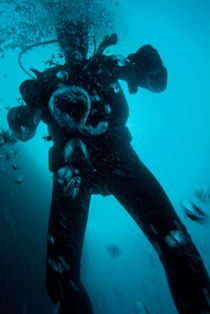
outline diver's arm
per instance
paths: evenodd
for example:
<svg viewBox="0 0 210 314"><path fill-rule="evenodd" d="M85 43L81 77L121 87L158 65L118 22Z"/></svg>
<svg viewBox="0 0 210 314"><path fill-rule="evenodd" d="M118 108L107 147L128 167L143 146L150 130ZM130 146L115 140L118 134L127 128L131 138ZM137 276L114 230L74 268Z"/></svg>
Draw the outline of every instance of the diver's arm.
<svg viewBox="0 0 210 314"><path fill-rule="evenodd" d="M29 140L35 135L36 131L37 128L40 121L41 111L40 109L31 109L31 108L27 106L22 105L20 106L11 108L8 113L7 116L8 123L9 127L12 131L15 137L16 138L24 142Z"/></svg>
<svg viewBox="0 0 210 314"><path fill-rule="evenodd" d="M117 79L121 79L127 81L130 93L137 93L138 87L142 87L156 93L160 92L165 90L167 83L167 70L163 64L157 50L150 45L144 45L133 54L130 54L125 61L124 65L120 67L118 66L116 71Z"/></svg>
<svg viewBox="0 0 210 314"><path fill-rule="evenodd" d="M35 135L38 124L39 124L43 106L43 99L44 101L43 92L43 84L41 80L37 79L29 79L31 80L26 80L21 84L19 89L23 99L26 104L16 107L11 108L8 113L7 118L9 126L13 133L16 138L22 141L27 141L31 139Z"/></svg>
<svg viewBox="0 0 210 314"><path fill-rule="evenodd" d="M44 105L45 99L47 94L47 90L44 81L40 79L30 79L22 82L19 88L20 93L22 97L22 98L29 108L34 109L42 109Z"/></svg>

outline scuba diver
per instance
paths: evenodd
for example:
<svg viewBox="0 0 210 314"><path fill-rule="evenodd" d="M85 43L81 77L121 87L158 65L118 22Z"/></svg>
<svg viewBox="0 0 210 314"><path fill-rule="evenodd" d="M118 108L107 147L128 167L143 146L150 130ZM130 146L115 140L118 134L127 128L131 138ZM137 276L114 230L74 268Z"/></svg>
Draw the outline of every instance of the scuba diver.
<svg viewBox="0 0 210 314"><path fill-rule="evenodd" d="M54 176L49 227L47 257L47 291L60 314L92 314L93 310L89 297L80 280L80 260L87 221L91 194L113 195L128 212L143 231L155 249L165 270L173 298L179 313L210 313L209 295L210 289L210 282L202 260L186 229L173 209L172 205L159 183L138 157L131 145L132 138L126 126L129 112L126 100L118 80L126 80L130 94L136 93L140 87L155 93L164 91L167 84L167 71L156 49L149 45L144 45L126 58L115 55L108 56L104 54L106 48L117 43L117 35L113 34L105 37L95 50L93 56L88 57L88 25L82 21L74 22L70 21L57 28L57 37L65 57L65 64L55 66L42 72L32 69L37 78L24 81L20 86L20 92L26 105L11 108L8 113L8 123L16 138L22 141L28 141L35 135L39 122L43 121L47 125L53 144L49 151L49 168Z"/></svg>

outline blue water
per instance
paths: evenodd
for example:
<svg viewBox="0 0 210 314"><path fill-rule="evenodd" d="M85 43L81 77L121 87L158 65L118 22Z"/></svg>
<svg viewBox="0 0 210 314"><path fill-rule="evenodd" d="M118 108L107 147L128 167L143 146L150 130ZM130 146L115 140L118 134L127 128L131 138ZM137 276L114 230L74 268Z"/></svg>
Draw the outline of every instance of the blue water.
<svg viewBox="0 0 210 314"><path fill-rule="evenodd" d="M110 53L127 55L135 51L142 45L150 43L158 50L168 70L169 77L167 90L159 94L154 94L146 90L140 89L137 95L129 95L126 84L121 82L129 104L130 116L127 124L133 136L132 144L142 160L157 178L167 193L181 219L185 224L202 256L208 271L210 271L210 247L209 243L210 231L209 224L200 225L185 216L181 205L184 200L192 200L210 215L210 203L202 204L194 195L195 188L205 184L210 187L210 95L209 91L210 81L210 1L180 0L169 1L165 0L133 0L107 1L95 1L99 4L94 13L95 20L103 8L107 9L106 22L98 30L98 39L107 32L118 32L119 42L117 46L110 49ZM19 143L14 147L4 148L5 151L12 149L18 153L10 162L4 159L4 151L0 152L0 242L0 314L46 314L53 313L53 308L45 290L45 262L47 231L52 181L52 176L48 170L47 154L50 144L42 139L47 133L45 126L41 125L35 138L27 143ZM173 314L177 313L170 294L162 267L154 250L135 223L113 197L94 196L92 199L82 258L81 278L90 296L96 314L135 314L135 303L138 299L145 304L151 314ZM0 13L3 17L0 23L1 41L5 57L0 59L0 127L7 128L6 117L8 107L18 106L19 84L28 77L20 68L17 61L23 22L26 17L21 10L14 11L14 1L1 1L0 6ZM41 1L19 1L15 2L25 7L34 18L30 21L37 27L49 27L49 39L54 38L54 33L45 20L49 14ZM56 45L33 49L24 56L23 61L26 68L33 67L42 69L52 53L57 53L58 49ZM5 37L2 30L8 30L14 23L16 30ZM110 249L111 245L119 248L119 254L112 256ZM25 35L33 42L29 25ZM19 174L24 180L18 185L14 183ZM12 163L21 166L20 170L11 170ZM68 8L72 7L73 1L60 1L67 3ZM82 11L85 1L79 1ZM13 44L6 47L8 41ZM31 5L37 3L36 9Z"/></svg>

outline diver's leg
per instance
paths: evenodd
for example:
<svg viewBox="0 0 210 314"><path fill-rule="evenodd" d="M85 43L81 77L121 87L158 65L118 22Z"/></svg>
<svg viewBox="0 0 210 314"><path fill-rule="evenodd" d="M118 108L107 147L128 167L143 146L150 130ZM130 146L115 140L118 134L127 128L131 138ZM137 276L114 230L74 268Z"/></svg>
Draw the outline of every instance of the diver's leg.
<svg viewBox="0 0 210 314"><path fill-rule="evenodd" d="M54 179L53 192L49 224L47 260L47 291L54 304L58 304L59 312L61 314L92 314L93 312L90 301L80 281L80 262L84 236L88 217L88 211L91 194L87 188L82 184L78 195L74 200L64 195L62 186Z"/></svg>
<svg viewBox="0 0 210 314"><path fill-rule="evenodd" d="M175 303L179 312L183 314L194 313L210 313L209 297L210 289L210 284L207 273L198 252L185 228L176 214L169 200L160 185L151 173L142 163L130 145L126 146L117 147L118 151L113 152L114 159L111 163L116 166L111 169L112 176L108 180L108 184L110 191L128 211L142 229L149 239L159 255L166 272L167 277Z"/></svg>

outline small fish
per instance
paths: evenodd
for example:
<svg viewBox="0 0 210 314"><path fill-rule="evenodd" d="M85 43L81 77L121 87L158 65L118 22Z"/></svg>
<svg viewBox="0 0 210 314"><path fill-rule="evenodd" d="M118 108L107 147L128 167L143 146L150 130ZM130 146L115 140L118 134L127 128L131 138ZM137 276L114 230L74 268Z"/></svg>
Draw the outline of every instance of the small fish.
<svg viewBox="0 0 210 314"><path fill-rule="evenodd" d="M119 257L120 253L121 255L121 251L120 248L116 245L109 245L111 246L107 246L106 248L108 252L112 258L116 258Z"/></svg>
<svg viewBox="0 0 210 314"><path fill-rule="evenodd" d="M196 188L194 192L194 194L200 201L205 202L209 202L210 200L210 186L206 184L202 184L201 186Z"/></svg>
<svg viewBox="0 0 210 314"><path fill-rule="evenodd" d="M141 301L137 300L135 304L135 314L149 314L149 313L146 307Z"/></svg>
<svg viewBox="0 0 210 314"><path fill-rule="evenodd" d="M204 223L206 221L207 217L207 215L197 206L191 201L184 201L182 204L183 207L186 215L188 217L192 220L200 223Z"/></svg>
<svg viewBox="0 0 210 314"><path fill-rule="evenodd" d="M13 170L20 170L21 168L15 164L13 164L12 167Z"/></svg>
<svg viewBox="0 0 210 314"><path fill-rule="evenodd" d="M22 176L18 176L15 181L16 184L21 184L23 180L23 177Z"/></svg>

